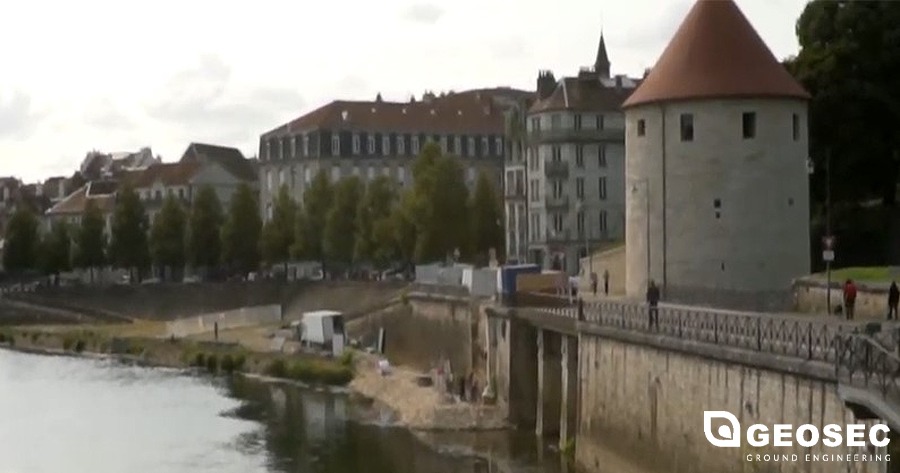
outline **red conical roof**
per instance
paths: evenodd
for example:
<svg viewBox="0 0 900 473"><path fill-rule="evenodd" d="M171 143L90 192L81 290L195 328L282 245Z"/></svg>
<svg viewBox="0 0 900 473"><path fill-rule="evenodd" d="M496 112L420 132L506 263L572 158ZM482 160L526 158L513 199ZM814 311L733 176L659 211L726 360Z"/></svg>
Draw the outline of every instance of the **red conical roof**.
<svg viewBox="0 0 900 473"><path fill-rule="evenodd" d="M623 108L655 102L680 100L751 97L755 98L766 97L809 99L809 95L774 56L733 0L698 0L692 8L653 68L634 93L623 103Z"/></svg>

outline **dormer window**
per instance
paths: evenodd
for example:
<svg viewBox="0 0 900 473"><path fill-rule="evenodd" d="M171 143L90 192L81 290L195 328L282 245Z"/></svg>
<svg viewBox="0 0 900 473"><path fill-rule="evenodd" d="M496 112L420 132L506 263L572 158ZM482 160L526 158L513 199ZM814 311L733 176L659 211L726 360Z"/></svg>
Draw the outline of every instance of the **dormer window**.
<svg viewBox="0 0 900 473"><path fill-rule="evenodd" d="M462 137L458 135L454 137L454 153L459 156L462 156Z"/></svg>
<svg viewBox="0 0 900 473"><path fill-rule="evenodd" d="M405 135L398 135L397 138L396 144L397 154L400 155L405 155L406 151L405 147L406 143L405 139Z"/></svg>
<svg viewBox="0 0 900 473"><path fill-rule="evenodd" d="M503 138L501 137L495 137L495 154L499 156L502 156L504 151L503 146Z"/></svg>
<svg viewBox="0 0 900 473"><path fill-rule="evenodd" d="M597 115L595 119L595 126L597 130L603 130L605 126L604 117L604 115Z"/></svg>
<svg viewBox="0 0 900 473"><path fill-rule="evenodd" d="M296 155L296 140L294 137L290 137L290 147L291 157L297 156Z"/></svg>
<svg viewBox="0 0 900 473"><path fill-rule="evenodd" d="M352 152L356 155L360 153L361 149L361 140L359 135L358 134L354 134L352 138Z"/></svg>
<svg viewBox="0 0 900 473"><path fill-rule="evenodd" d="M370 134L367 139L368 143L368 152L370 155L375 154L376 149L376 143L375 136L371 134Z"/></svg>
<svg viewBox="0 0 900 473"><path fill-rule="evenodd" d="M386 155L390 154L390 135L386 134L382 137L382 155Z"/></svg>
<svg viewBox="0 0 900 473"><path fill-rule="evenodd" d="M338 134L334 132L331 139L331 152L332 156L340 156L340 138Z"/></svg>
<svg viewBox="0 0 900 473"><path fill-rule="evenodd" d="M412 154L417 155L419 152L419 137L415 135L411 137L411 150Z"/></svg>
<svg viewBox="0 0 900 473"><path fill-rule="evenodd" d="M474 156L476 155L475 151L475 147L476 143L474 137L470 136L467 140L467 156Z"/></svg>
<svg viewBox="0 0 900 473"><path fill-rule="evenodd" d="M488 137L482 137L481 144L482 148L481 153L482 156L487 156L490 154L489 145L489 141Z"/></svg>
<svg viewBox="0 0 900 473"><path fill-rule="evenodd" d="M302 138L303 155L305 156L309 156L310 152L309 147L309 136L305 134L304 134Z"/></svg>
<svg viewBox="0 0 900 473"><path fill-rule="evenodd" d="M693 114L681 114L680 119L680 134L682 142L692 142L694 139L694 129Z"/></svg>

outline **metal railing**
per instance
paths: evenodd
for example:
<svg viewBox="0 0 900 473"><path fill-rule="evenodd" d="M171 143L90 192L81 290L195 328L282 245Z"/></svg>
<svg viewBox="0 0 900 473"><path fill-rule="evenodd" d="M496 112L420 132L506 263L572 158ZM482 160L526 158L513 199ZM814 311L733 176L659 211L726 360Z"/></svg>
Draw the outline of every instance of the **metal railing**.
<svg viewBox="0 0 900 473"><path fill-rule="evenodd" d="M857 332L844 334L836 339L837 357L835 365L835 373L840 383L861 387L880 392L883 396L896 395L900 394L900 357L897 352L898 346L898 334L896 330L876 332L870 330L866 333Z"/></svg>
<svg viewBox="0 0 900 473"><path fill-rule="evenodd" d="M657 323L651 326L648 304L610 301L584 303L580 309L577 303L560 304L547 302L551 298L559 296L545 296L545 303L532 305L533 309L555 316L577 319L585 323L624 330L646 332L687 340L742 349L805 360L835 363L838 359L837 341L841 336L853 332L857 326L838 320L812 317L718 310L702 308L657 307Z"/></svg>

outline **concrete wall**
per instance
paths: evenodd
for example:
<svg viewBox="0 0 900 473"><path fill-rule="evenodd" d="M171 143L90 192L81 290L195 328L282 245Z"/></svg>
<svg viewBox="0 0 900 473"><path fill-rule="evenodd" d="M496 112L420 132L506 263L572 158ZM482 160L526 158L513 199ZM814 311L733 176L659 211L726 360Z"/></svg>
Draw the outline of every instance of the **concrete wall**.
<svg viewBox="0 0 900 473"><path fill-rule="evenodd" d="M256 325L261 325L277 323L282 320L281 304L249 307L226 311L204 314L199 316L175 320L167 323L167 335L172 335L176 337L183 337L198 334L213 332L217 324L219 330L223 330Z"/></svg>
<svg viewBox="0 0 900 473"><path fill-rule="evenodd" d="M590 290L590 269L593 265L593 272L597 274L598 282L598 294L602 294L603 290L603 277L604 271L609 271L609 286L610 294L620 296L625 294L626 264L626 250L625 245L621 245L615 248L596 253L591 256L592 262L587 258L582 258L581 267L588 269L580 275L581 290Z"/></svg>
<svg viewBox="0 0 900 473"><path fill-rule="evenodd" d="M887 303L889 284L862 283L856 282L858 290L855 306L855 318L885 319L888 311ZM827 314L827 286L826 282L811 278L804 278L795 282L793 288L793 296L794 310L806 313ZM843 281L833 281L831 288L831 308L833 313L838 306L843 304L842 297L842 287Z"/></svg>
<svg viewBox="0 0 900 473"><path fill-rule="evenodd" d="M733 293L735 299L745 301L757 292L768 299L773 291L788 292L793 279L808 274L810 270L808 172L807 103L793 100L711 100L635 107L626 111L626 225L627 293L631 296L643 296L649 278L662 284L666 299L708 299L715 293L719 303ZM744 139L742 135L742 116L744 112L756 112L756 138ZM694 141L681 141L679 117L683 114L693 114ZM800 122L799 138L793 139L792 117L796 113ZM644 121L646 133L640 137L637 133L639 119ZM650 270L648 275L646 247L650 246Z"/></svg>
<svg viewBox="0 0 900 473"><path fill-rule="evenodd" d="M449 361L453 372L457 374L467 374L472 371L484 373L482 347L478 342L485 337L478 334L480 311L478 303L467 298L411 294L396 304L348 323L348 337L361 339L366 346L375 345L379 328L384 328L386 336L386 355L391 363L407 366L426 371L441 365L445 361Z"/></svg>
<svg viewBox="0 0 900 473"><path fill-rule="evenodd" d="M694 473L700 471L758 472L829 472L840 471L871 472L880 471L877 464L783 462L766 464L746 462L746 454L797 453L802 459L805 454L850 453L850 448L716 448L709 444L703 432L703 411L708 410L726 410L735 414L745 428L750 423L774 424L779 423L824 425L854 423L852 415L837 397L834 384L763 370L734 365L634 344L629 344L582 333L579 342L579 376L581 384L576 456L579 463L596 471L605 465L629 463L649 471ZM862 448L852 452L866 453Z"/></svg>

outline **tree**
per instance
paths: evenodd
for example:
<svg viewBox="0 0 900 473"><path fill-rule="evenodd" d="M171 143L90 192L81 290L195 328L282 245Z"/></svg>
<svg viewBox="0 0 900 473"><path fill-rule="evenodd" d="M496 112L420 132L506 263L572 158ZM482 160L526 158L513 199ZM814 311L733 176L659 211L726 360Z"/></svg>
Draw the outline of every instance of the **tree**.
<svg viewBox="0 0 900 473"><path fill-rule="evenodd" d="M123 268L127 268L131 271L136 269L138 278L143 270L149 265L150 259L147 234L149 224L143 205L138 196L129 186L125 186L118 194L112 222L110 253L111 258L114 263Z"/></svg>
<svg viewBox="0 0 900 473"><path fill-rule="evenodd" d="M205 270L215 267L220 263L221 259L223 214L221 205L214 189L210 185L205 185L200 189L193 202L190 212L187 233L187 259L191 266Z"/></svg>
<svg viewBox="0 0 900 473"><path fill-rule="evenodd" d="M223 260L231 269L245 274L258 269L260 260L259 243L262 223L260 216L256 197L250 187L242 183L235 192L231 200L228 218L222 230L222 240Z"/></svg>
<svg viewBox="0 0 900 473"><path fill-rule="evenodd" d="M94 282L94 268L101 266L105 263L106 237L105 232L105 222L102 213L92 200L88 199L80 224L75 236L75 265L80 268L88 268L90 272L90 281Z"/></svg>
<svg viewBox="0 0 900 473"><path fill-rule="evenodd" d="M11 273L20 273L37 268L38 262L39 237L38 232L38 220L29 208L19 207L15 212L8 223L3 252L3 262L5 270Z"/></svg>
<svg viewBox="0 0 900 473"><path fill-rule="evenodd" d="M391 218L393 209L397 204L397 196L393 180L386 176L379 176L366 187L364 198L360 201L356 214L356 232L354 252L354 260L372 262L377 268L384 268L396 255L395 249L396 243Z"/></svg>
<svg viewBox="0 0 900 473"><path fill-rule="evenodd" d="M164 280L167 268L172 275L183 270L186 261L185 252L185 241L186 219L185 212L180 201L173 195L169 195L165 200L159 213L153 222L150 234L150 250L153 262L161 271Z"/></svg>
<svg viewBox="0 0 900 473"><path fill-rule="evenodd" d="M501 203L496 193L491 180L487 173L481 171L470 203L471 229L471 249L477 260L487 260L486 256L490 249L494 249L497 254L501 254L505 239L502 217Z"/></svg>
<svg viewBox="0 0 900 473"><path fill-rule="evenodd" d="M797 22L796 30L800 46L799 54L786 62L786 66L813 96L809 111L810 154L817 170L826 170L826 154L831 153L831 187L833 202L854 201L874 197L880 198L885 205L895 205L898 174L900 170L900 137L896 132L900 123L900 92L895 85L900 69L900 2L870 2L843 0L818 0L808 3ZM813 185L816 201L824 201L827 177L823 171L813 174Z"/></svg>
<svg viewBox="0 0 900 473"><path fill-rule="evenodd" d="M71 239L69 227L64 221L58 221L52 223L50 232L41 240L41 265L45 274L59 275L60 272L69 270L71 267Z"/></svg>
<svg viewBox="0 0 900 473"><path fill-rule="evenodd" d="M340 180L335 187L332 205L327 214L323 236L324 236L323 248L326 256L329 260L349 265L353 263L356 230L356 211L363 194L363 184L357 176L350 176Z"/></svg>
<svg viewBox="0 0 900 473"><path fill-rule="evenodd" d="M467 217L468 190L464 181L463 171L458 159L441 155L439 146L430 141L423 149L413 168L414 182L411 195L406 202L408 215L416 228L415 260L420 262L442 260L453 254L456 250L465 251L470 239Z"/></svg>
<svg viewBox="0 0 900 473"><path fill-rule="evenodd" d="M411 191L403 194L398 205L394 209L391 214L390 223L396 248L395 249L396 257L406 264L413 262L415 255L416 242L418 237L416 227L413 216L414 202L415 197Z"/></svg>
<svg viewBox="0 0 900 473"><path fill-rule="evenodd" d="M333 190L327 173L323 168L316 175L304 193L304 203L302 216L296 221L296 238L298 254L310 259L322 262L324 267L325 254L323 246L323 237L326 220L332 204Z"/></svg>
<svg viewBox="0 0 900 473"><path fill-rule="evenodd" d="M272 218L262 227L261 246L263 258L267 263L272 264L283 261L285 268L285 274L287 274L287 265L295 238L295 224L298 211L296 203L292 199L286 186L282 186L273 204Z"/></svg>

